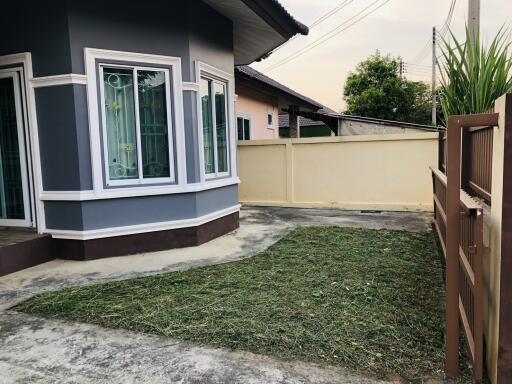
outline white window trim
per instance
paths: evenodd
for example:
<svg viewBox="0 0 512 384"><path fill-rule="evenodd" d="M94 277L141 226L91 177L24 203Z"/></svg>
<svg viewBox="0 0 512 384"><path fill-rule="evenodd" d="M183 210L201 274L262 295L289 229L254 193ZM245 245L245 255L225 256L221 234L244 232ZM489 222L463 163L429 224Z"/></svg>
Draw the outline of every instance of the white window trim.
<svg viewBox="0 0 512 384"><path fill-rule="evenodd" d="M231 156L229 152L230 145L229 140L229 133L230 127L228 113L228 83L223 80L220 80L214 77L204 73L202 73L200 77L210 81L213 87L217 84L223 86L226 92L225 111L224 111L226 118L226 144L229 146L226 153L227 161L227 171L221 172L218 171L219 163L219 159L217 137L218 137L216 116L217 108L215 97L212 97L211 103L212 107L212 122L213 134L214 172L205 174L206 180L224 178L230 175L230 166ZM214 87L211 91L214 92ZM203 168L204 170L204 163Z"/></svg>
<svg viewBox="0 0 512 384"><path fill-rule="evenodd" d="M115 180L111 180L109 176L108 150L106 120L106 116L103 108L101 112L102 123L104 171L107 186L125 186L147 184L153 184L174 183L175 179L174 145L173 134L174 134L173 123L175 111L172 108L170 76L169 70L165 68L148 67L133 65L123 65L104 63L99 63L99 70L100 78L103 79L103 72L104 68L112 68L129 69L133 70L133 75L135 80L135 71L145 71L164 72L165 76L166 104L168 143L168 149L170 176L159 178L144 178L143 174L142 153L140 127L138 92L134 91L136 134L137 155L138 179ZM101 105L105 106L105 99L103 82L100 82L100 91ZM138 83L134 82L134 90Z"/></svg>
<svg viewBox="0 0 512 384"><path fill-rule="evenodd" d="M275 127L275 115L273 111L268 111L267 114L267 128L270 129L274 129ZM268 116L272 116L272 124L268 124Z"/></svg>
<svg viewBox="0 0 512 384"><path fill-rule="evenodd" d="M176 193L185 190L187 176L184 131L183 100L181 58L175 57L97 49L85 47L84 52L87 81L87 90L89 117L90 146L93 175L93 190L96 198L102 198L110 196L127 196L152 194L156 189L161 193ZM103 149L101 144L102 126L102 114L98 100L97 62L100 64L114 67L123 65L143 67L141 63L148 65L171 67L172 85L168 102L174 106L173 114L167 115L173 117L173 131L176 143L176 156L177 182L168 186L158 185L131 184L117 188L105 188L104 185L111 186L108 182L108 173L104 173L104 166L102 153ZM156 180L151 180L147 183L157 184ZM115 62L124 62L121 65ZM122 188L122 192L116 191ZM169 142L173 141L171 136Z"/></svg>
<svg viewBox="0 0 512 384"><path fill-rule="evenodd" d="M205 77L214 80L220 80L226 84L227 98L226 104L227 112L226 117L227 127L228 161L228 172L213 174L206 174L205 169L203 130L202 113L202 106L200 93L198 93L197 101L198 121L198 130L199 158L201 171L200 173L201 183L207 183L224 178L236 179L237 171L237 155L236 151L237 135L236 124L235 101L235 87L234 76L226 72L200 61L195 61L195 79L197 84L200 84L201 77Z"/></svg>
<svg viewBox="0 0 512 384"><path fill-rule="evenodd" d="M237 120L239 119L237 118L241 118L249 121L249 137L248 139L244 139L244 141L251 140L253 140L253 131L252 116L249 114L238 112L236 116ZM238 120L237 123L237 127L236 125L237 131L237 140L238 138Z"/></svg>
<svg viewBox="0 0 512 384"><path fill-rule="evenodd" d="M26 119L25 112L23 107L24 101L22 93L23 71L23 67L16 67L0 70L0 79L9 78L13 80L13 86L17 134L22 188L24 215L24 219L0 219L0 225L16 227L32 227L32 212L29 179L28 173L29 166L29 162L26 155L27 155L25 143L26 132Z"/></svg>

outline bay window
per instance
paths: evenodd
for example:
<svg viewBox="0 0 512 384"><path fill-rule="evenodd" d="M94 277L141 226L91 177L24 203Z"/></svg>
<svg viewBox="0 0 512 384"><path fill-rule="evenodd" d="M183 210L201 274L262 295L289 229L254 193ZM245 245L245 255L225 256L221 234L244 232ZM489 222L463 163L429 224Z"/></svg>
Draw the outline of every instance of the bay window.
<svg viewBox="0 0 512 384"><path fill-rule="evenodd" d="M225 82L202 76L200 80L200 94L202 114L203 138L204 164L204 171L207 178L227 176L229 173L229 145L227 97L227 85Z"/></svg>
<svg viewBox="0 0 512 384"><path fill-rule="evenodd" d="M170 78L169 69L163 68L149 68L134 66L100 64L99 71L101 85L100 89L102 106L103 138L105 172L107 185L144 184L174 182L174 169L172 123L172 116L170 94Z"/></svg>

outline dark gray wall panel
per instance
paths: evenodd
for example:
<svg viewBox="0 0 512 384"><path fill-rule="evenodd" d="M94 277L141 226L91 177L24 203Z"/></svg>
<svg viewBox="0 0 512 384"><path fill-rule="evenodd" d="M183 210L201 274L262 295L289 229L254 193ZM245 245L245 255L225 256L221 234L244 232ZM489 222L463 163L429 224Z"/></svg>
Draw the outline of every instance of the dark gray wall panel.
<svg viewBox="0 0 512 384"><path fill-rule="evenodd" d="M238 185L232 185L226 187L198 192L196 204L197 208L197 215L202 216L221 209L231 207L239 203L238 189Z"/></svg>
<svg viewBox="0 0 512 384"><path fill-rule="evenodd" d="M70 46L68 29L66 5L64 0L46 1L39 1L31 0L22 2L2 2L0 16L0 55L27 52L32 52L34 77L45 76L67 73L71 72Z"/></svg>
<svg viewBox="0 0 512 384"><path fill-rule="evenodd" d="M187 170L187 179L188 183L196 183L200 181L200 170L198 136L197 98L198 96L196 92L183 92L184 115L185 135Z"/></svg>
<svg viewBox="0 0 512 384"><path fill-rule="evenodd" d="M50 87L36 88L35 92L39 138L43 185L44 189L52 191L81 190L82 186L80 156L87 158L84 154L89 148L89 143L85 144L82 140L88 140L88 136L84 132L87 120L82 116L77 120L77 111L75 107L75 91L79 96L83 91L76 90L76 87L85 87L77 85L63 85ZM84 175L84 189L91 189L90 176ZM90 174L90 166L86 166L87 159L81 159L86 174ZM86 148L78 148L78 141L77 129L80 129L80 146L86 145Z"/></svg>
<svg viewBox="0 0 512 384"><path fill-rule="evenodd" d="M79 163L80 181L80 186L81 190L89 190L93 189L92 170L88 117L87 98L87 87L79 85L73 85L75 112L77 147L78 159Z"/></svg>
<svg viewBox="0 0 512 384"><path fill-rule="evenodd" d="M82 206L80 202L64 201L48 201L44 203L46 227L52 229L81 230L83 229Z"/></svg>
<svg viewBox="0 0 512 384"><path fill-rule="evenodd" d="M190 65L192 66L194 61L197 60L204 62L231 74L234 73L233 32L233 26L231 21L200 1L197 5L191 6L190 15Z"/></svg>
<svg viewBox="0 0 512 384"><path fill-rule="evenodd" d="M194 193L136 197L117 199L97 200L78 202L45 202L46 221L48 229L75 230L91 230L105 228L110 228L196 218L211 213L234 206L238 203L237 185Z"/></svg>
<svg viewBox="0 0 512 384"><path fill-rule="evenodd" d="M83 50L85 47L181 57L184 62L189 62L188 47L188 24L186 13L185 1L154 0L146 2L144 7L141 2L126 2L122 3L91 0L86 2L74 2L69 4L69 18L72 65L74 73L84 73L84 54Z"/></svg>
<svg viewBox="0 0 512 384"><path fill-rule="evenodd" d="M83 203L84 230L88 230L102 228L108 228L133 225L163 222L174 220L179 220L196 217L196 207L195 194L187 194L161 195L116 199L87 201Z"/></svg>

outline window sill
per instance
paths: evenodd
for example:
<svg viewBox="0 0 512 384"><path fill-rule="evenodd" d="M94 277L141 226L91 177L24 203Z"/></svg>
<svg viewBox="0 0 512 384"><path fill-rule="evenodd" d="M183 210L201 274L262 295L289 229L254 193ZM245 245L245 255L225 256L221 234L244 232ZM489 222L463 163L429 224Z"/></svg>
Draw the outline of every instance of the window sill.
<svg viewBox="0 0 512 384"><path fill-rule="evenodd" d="M104 189L97 191L45 191L39 195L41 201L79 201L100 200L120 198L138 197L184 193L190 193L236 185L240 183L238 176L218 179L209 179L202 183L198 183L188 184L184 186L177 185L155 186L133 187L108 189Z"/></svg>

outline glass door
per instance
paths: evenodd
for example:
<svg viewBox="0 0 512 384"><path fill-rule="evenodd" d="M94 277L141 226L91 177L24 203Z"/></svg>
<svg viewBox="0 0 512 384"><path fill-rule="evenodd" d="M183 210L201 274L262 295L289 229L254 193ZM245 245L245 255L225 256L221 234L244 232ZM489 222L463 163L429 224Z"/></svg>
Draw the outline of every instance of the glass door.
<svg viewBox="0 0 512 384"><path fill-rule="evenodd" d="M24 124L21 96L20 79L18 71L0 72L0 226L31 226L30 204L28 188L27 166L25 149Z"/></svg>

